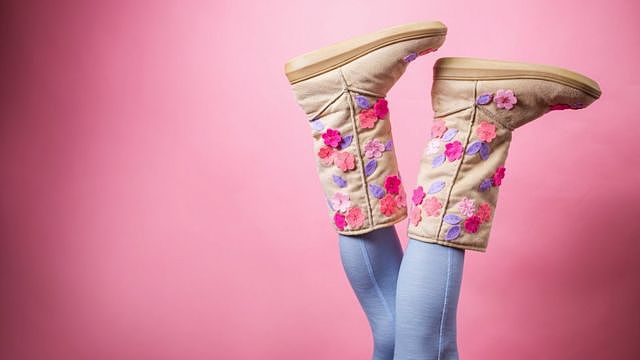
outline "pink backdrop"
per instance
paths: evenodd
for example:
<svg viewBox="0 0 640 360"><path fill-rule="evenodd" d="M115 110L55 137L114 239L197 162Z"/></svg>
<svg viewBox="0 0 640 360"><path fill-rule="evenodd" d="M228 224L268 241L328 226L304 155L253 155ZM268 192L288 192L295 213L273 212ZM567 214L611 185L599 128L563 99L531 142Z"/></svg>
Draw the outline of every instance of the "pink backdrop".
<svg viewBox="0 0 640 360"><path fill-rule="evenodd" d="M449 37L441 51L415 62L389 95L401 170L411 189L432 116L429 96L432 64L438 56L474 56L547 63L581 71L600 82L605 95L586 111L558 111L516 131L488 254L468 252L460 302L459 336L462 359L640 359L640 333L638 264L640 195L638 101L640 89L639 2L626 0L596 1L378 1L239 1L23 1L4 1L0 7L1 38L0 163L0 359L367 359L371 345L366 320L345 278L315 171L309 129L282 72L286 59L346 37L405 22L438 19L449 25ZM406 243L406 221L398 227Z"/></svg>

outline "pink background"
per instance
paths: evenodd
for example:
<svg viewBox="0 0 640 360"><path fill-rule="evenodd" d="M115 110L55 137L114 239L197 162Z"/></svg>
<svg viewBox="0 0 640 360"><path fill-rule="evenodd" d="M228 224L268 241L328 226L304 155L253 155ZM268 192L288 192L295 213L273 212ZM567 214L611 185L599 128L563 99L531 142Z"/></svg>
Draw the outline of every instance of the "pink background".
<svg viewBox="0 0 640 360"><path fill-rule="evenodd" d="M640 359L640 288L638 265L640 221L638 121L640 5L635 1L404 1L239 1L4 1L1 6L0 183L0 359L367 359L371 345L367 322L345 278L314 167L310 131L283 74L283 64L290 57L351 36L410 21L438 19L449 25L448 39L441 51L416 61L388 96L401 170L411 189L432 116L429 97L432 64L438 56L474 56L554 64L588 74L602 85L604 96L586 111L557 111L516 131L488 253L467 253L459 316L459 342L462 359ZM397 227L406 243L405 221Z"/></svg>

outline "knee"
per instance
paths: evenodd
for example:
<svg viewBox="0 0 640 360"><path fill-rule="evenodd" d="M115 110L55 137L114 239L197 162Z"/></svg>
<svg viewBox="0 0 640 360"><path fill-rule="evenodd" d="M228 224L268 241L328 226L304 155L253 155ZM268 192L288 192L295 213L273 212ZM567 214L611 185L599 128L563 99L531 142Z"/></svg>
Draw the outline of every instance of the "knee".
<svg viewBox="0 0 640 360"><path fill-rule="evenodd" d="M393 358L395 343L395 332L393 326L389 326L391 327L383 329L378 329L374 330L373 334L374 342L374 353L373 360L384 360Z"/></svg>

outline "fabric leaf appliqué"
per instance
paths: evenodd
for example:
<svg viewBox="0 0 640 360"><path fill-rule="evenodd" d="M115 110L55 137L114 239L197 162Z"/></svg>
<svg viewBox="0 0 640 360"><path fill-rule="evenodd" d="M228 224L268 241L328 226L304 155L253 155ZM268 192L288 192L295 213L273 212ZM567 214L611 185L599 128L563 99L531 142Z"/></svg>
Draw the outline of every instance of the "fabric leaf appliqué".
<svg viewBox="0 0 640 360"><path fill-rule="evenodd" d="M446 158L444 154L438 154L432 161L432 167L435 168L443 164L444 163Z"/></svg>
<svg viewBox="0 0 640 360"><path fill-rule="evenodd" d="M368 99L364 96L360 95L356 95L355 98L356 104L362 109L369 109L371 106L371 104Z"/></svg>
<svg viewBox="0 0 640 360"><path fill-rule="evenodd" d="M461 227L458 225L454 225L456 226L452 226L446 233L445 236L445 240L449 241L454 240L459 236L461 232Z"/></svg>
<svg viewBox="0 0 640 360"><path fill-rule="evenodd" d="M442 135L442 139L445 141L449 141L451 140L457 135L458 131L458 130L454 128L450 128Z"/></svg>
<svg viewBox="0 0 640 360"><path fill-rule="evenodd" d="M385 194L385 190L380 186L376 184L369 184L369 190L374 197L378 199L381 199Z"/></svg>
<svg viewBox="0 0 640 360"><path fill-rule="evenodd" d="M454 225L459 224L462 220L463 219L459 216L455 214L447 214L443 217L443 221L449 224Z"/></svg>
<svg viewBox="0 0 640 360"><path fill-rule="evenodd" d="M350 145L352 141L353 137L353 135L346 135L342 137L342 141L340 143L340 149L344 149Z"/></svg>
<svg viewBox="0 0 640 360"><path fill-rule="evenodd" d="M365 167L364 172L366 176L369 176L373 174L377 168L378 162L377 164L377 160L373 159L366 163Z"/></svg>
<svg viewBox="0 0 640 360"><path fill-rule="evenodd" d="M445 186L446 185L445 181L441 180L436 180L436 181L432 183L428 190L428 194L432 195L437 193L441 191Z"/></svg>
<svg viewBox="0 0 640 360"><path fill-rule="evenodd" d="M332 177L333 181L339 188L343 188L347 186L347 183L345 179L337 175L333 175Z"/></svg>

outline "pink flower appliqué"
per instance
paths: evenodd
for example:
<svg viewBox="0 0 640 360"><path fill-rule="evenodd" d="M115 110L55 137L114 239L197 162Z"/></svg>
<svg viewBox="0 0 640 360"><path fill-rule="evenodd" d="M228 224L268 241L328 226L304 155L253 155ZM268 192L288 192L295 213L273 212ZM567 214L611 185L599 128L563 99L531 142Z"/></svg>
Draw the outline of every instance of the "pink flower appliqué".
<svg viewBox="0 0 640 360"><path fill-rule="evenodd" d="M440 212L440 210L442 207L442 203L435 197L428 197L425 201L424 207L426 215L429 216L439 216Z"/></svg>
<svg viewBox="0 0 640 360"><path fill-rule="evenodd" d="M476 209L475 208L474 200L464 197L458 205L458 211L465 216L469 217L473 215L474 215Z"/></svg>
<svg viewBox="0 0 640 360"><path fill-rule="evenodd" d="M406 201L406 193L403 191L399 191L399 192L396 196L396 197L397 206L400 208L405 208L407 204Z"/></svg>
<svg viewBox="0 0 640 360"><path fill-rule="evenodd" d="M479 230L480 220L478 216L475 215L470 217L465 220L464 225L465 230L469 233L475 233Z"/></svg>
<svg viewBox="0 0 640 360"><path fill-rule="evenodd" d="M422 218L421 212L422 214L422 210L418 205L411 210L410 217L410 222L413 226L417 226L420 222Z"/></svg>
<svg viewBox="0 0 640 360"><path fill-rule="evenodd" d="M394 196L390 194L386 194L380 201L380 209L381 213L387 216L391 216L395 211L397 206L397 204L396 200Z"/></svg>
<svg viewBox="0 0 640 360"><path fill-rule="evenodd" d="M334 161L336 165L339 168L344 172L355 169L355 160L354 155L348 152L339 152L335 155L335 159Z"/></svg>
<svg viewBox="0 0 640 360"><path fill-rule="evenodd" d="M365 158L366 157L371 159L374 158L378 158L382 157L383 153L385 150L385 146L380 140L376 139L374 139L367 141L364 145Z"/></svg>
<svg viewBox="0 0 640 360"><path fill-rule="evenodd" d="M490 143L496 136L496 126L493 124L487 121L482 121L476 130L476 133L479 139L485 142Z"/></svg>
<svg viewBox="0 0 640 360"><path fill-rule="evenodd" d="M387 115L389 111L388 108L388 104L386 100L384 99L378 99L374 105L374 107L375 115L379 118L383 118Z"/></svg>
<svg viewBox="0 0 640 360"><path fill-rule="evenodd" d="M385 180L384 185L385 188L389 194L398 194L401 182L401 181L398 176L392 175L391 176L387 176Z"/></svg>
<svg viewBox="0 0 640 360"><path fill-rule="evenodd" d="M367 109L361 111L358 116L361 128L374 128L375 124L378 120L378 118L375 113L374 109Z"/></svg>
<svg viewBox="0 0 640 360"><path fill-rule="evenodd" d="M327 129L325 133L323 133L322 137L324 141L325 144L334 148L337 148L340 143L342 139L340 132L336 130L332 129Z"/></svg>
<svg viewBox="0 0 640 360"><path fill-rule="evenodd" d="M344 230L346 225L345 216L342 214L338 212L337 211L334 215L334 222L336 226L339 230Z"/></svg>
<svg viewBox="0 0 640 360"><path fill-rule="evenodd" d="M324 166L328 166L334 163L335 155L336 153L334 149L328 146L324 146L322 147L321 147L318 153L319 159L320 157L320 161Z"/></svg>
<svg viewBox="0 0 640 360"><path fill-rule="evenodd" d="M349 209L346 215L346 222L352 230L353 229L357 229L361 227L364 223L365 218L363 213L361 209L358 207L354 207L350 209Z"/></svg>
<svg viewBox="0 0 640 360"><path fill-rule="evenodd" d="M331 205L334 211L343 212L343 213L347 211L351 205L350 199L348 195L338 192L336 192L333 196L331 200Z"/></svg>
<svg viewBox="0 0 640 360"><path fill-rule="evenodd" d="M445 151L444 153L447 158L450 162L452 162L461 158L462 157L463 149L462 145L460 141L457 140L450 143L445 144Z"/></svg>
<svg viewBox="0 0 640 360"><path fill-rule="evenodd" d="M418 186L417 188L413 190L412 200L415 206L416 205L420 205L422 202L425 196L426 195L422 186Z"/></svg>
<svg viewBox="0 0 640 360"><path fill-rule="evenodd" d="M445 132L447 129L444 120L440 119L436 119L435 121L434 119L431 129L431 136L434 138L438 138L442 136Z"/></svg>
<svg viewBox="0 0 640 360"><path fill-rule="evenodd" d="M480 205L479 204L477 211L475 215L476 216L478 217L481 223L488 222L491 218L491 208L489 204L488 203L484 203Z"/></svg>
<svg viewBox="0 0 640 360"><path fill-rule="evenodd" d="M501 166L497 168L496 171L493 176L493 182L494 186L500 186L505 175L506 169L504 166Z"/></svg>
<svg viewBox="0 0 640 360"><path fill-rule="evenodd" d="M497 107L508 110L512 109L517 102L517 99L512 90L499 89L495 92L494 101Z"/></svg>

